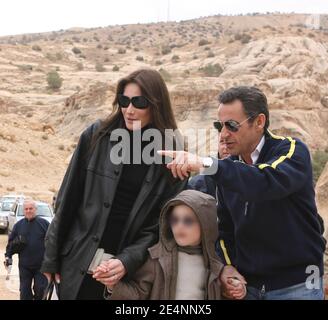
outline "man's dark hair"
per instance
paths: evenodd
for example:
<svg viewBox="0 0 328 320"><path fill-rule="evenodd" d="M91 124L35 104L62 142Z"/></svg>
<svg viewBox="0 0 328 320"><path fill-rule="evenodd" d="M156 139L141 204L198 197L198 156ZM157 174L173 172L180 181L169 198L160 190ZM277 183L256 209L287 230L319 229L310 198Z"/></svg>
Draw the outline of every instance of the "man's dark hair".
<svg viewBox="0 0 328 320"><path fill-rule="evenodd" d="M263 92L256 87L244 86L240 86L236 87L233 87L223 92L219 95L219 102L223 104L231 103L239 99L242 103L245 113L247 117L253 117L249 121L253 121L256 116L262 113L266 116L266 120L264 130L268 128L270 123L269 118L269 113L267 99Z"/></svg>

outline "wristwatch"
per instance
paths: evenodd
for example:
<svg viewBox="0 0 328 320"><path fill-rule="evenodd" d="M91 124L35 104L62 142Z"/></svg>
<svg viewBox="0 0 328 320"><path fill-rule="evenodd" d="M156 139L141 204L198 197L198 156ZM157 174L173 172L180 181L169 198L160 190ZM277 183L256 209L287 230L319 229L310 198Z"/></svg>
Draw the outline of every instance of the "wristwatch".
<svg viewBox="0 0 328 320"><path fill-rule="evenodd" d="M202 157L202 162L203 168L210 168L213 164L213 159L210 157L204 157L203 159Z"/></svg>

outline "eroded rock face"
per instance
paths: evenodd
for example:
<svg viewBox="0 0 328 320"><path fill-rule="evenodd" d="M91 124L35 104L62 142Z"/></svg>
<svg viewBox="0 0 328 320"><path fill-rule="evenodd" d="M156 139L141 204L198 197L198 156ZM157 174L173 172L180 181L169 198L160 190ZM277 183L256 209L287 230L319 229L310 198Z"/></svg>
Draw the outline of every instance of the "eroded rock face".
<svg viewBox="0 0 328 320"><path fill-rule="evenodd" d="M177 122L182 131L189 129L211 129L213 120L217 119L218 95L227 88L240 85L255 85L267 95L270 108L271 130L278 134L295 136L306 142L311 151L328 148L328 34L303 28L307 15L264 15L253 17L213 17L179 23L124 26L119 26L89 30L85 29L27 37L21 43L22 37L0 39L2 44L0 54L0 112L2 124L0 128L0 160L5 172L10 172L11 177L1 177L0 193L13 184L17 191L26 189L53 190L59 187L70 155L73 151L80 133L91 123L97 119L106 117L111 113L117 80L138 68L162 69L169 73L166 77ZM45 80L47 71L57 69L64 81L59 91L49 91ZM317 187L319 204L327 207L328 191L321 177ZM219 64L223 73L211 75L211 66ZM103 63L105 72L97 72L94 65L98 62ZM72 46L79 47L83 56L72 53ZM32 44L37 44L42 48L41 52L32 51ZM208 46L199 46L199 40L208 39ZM171 45L169 53L163 54L162 49ZM125 54L117 53L120 48L127 50ZM119 67L117 72L112 71L115 64ZM28 163L28 170L24 170L24 161ZM136 60L137 56L142 56L143 60ZM76 41L73 45L67 39ZM101 42L102 49L97 48Z"/></svg>

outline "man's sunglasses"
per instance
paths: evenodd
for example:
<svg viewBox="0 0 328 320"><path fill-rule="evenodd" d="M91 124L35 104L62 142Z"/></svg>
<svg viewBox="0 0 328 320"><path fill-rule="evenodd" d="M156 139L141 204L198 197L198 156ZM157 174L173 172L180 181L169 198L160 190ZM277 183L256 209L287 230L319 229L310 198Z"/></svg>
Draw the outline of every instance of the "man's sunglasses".
<svg viewBox="0 0 328 320"><path fill-rule="evenodd" d="M179 218L175 216L171 216L169 220L169 222L171 226L175 226L181 221L182 224L187 227L190 227L197 221L191 217L187 217Z"/></svg>
<svg viewBox="0 0 328 320"><path fill-rule="evenodd" d="M254 118L254 115L252 115L240 123L237 121L233 120L229 120L224 122L220 121L214 121L213 124L214 128L221 132L224 126L230 131L233 132L237 132L242 125L244 123L252 118Z"/></svg>
<svg viewBox="0 0 328 320"><path fill-rule="evenodd" d="M118 103L121 108L127 108L130 104L131 103L136 108L141 109L145 109L149 106L149 102L147 98L143 96L135 96L131 98L128 97L122 94L118 94Z"/></svg>

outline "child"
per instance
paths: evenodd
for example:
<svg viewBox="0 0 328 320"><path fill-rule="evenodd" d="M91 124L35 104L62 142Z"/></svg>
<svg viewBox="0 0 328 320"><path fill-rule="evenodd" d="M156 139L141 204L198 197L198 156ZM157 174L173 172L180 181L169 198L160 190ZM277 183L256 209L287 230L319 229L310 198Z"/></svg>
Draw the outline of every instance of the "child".
<svg viewBox="0 0 328 320"><path fill-rule="evenodd" d="M184 299L188 300L221 299L221 294L219 277L223 266L215 252L215 242L218 237L218 225L215 198L195 190L185 190L167 203L162 210L160 218L160 235L159 242L148 250L149 254L148 260L136 273L132 280L119 282L114 288L107 286L107 299L160 299L179 300ZM106 284L100 275L106 272L107 261L101 264L94 272L94 278Z"/></svg>

